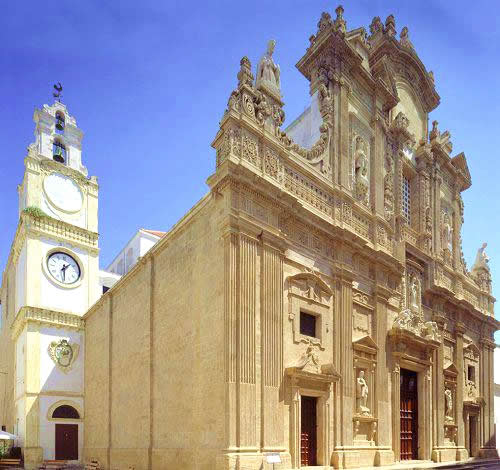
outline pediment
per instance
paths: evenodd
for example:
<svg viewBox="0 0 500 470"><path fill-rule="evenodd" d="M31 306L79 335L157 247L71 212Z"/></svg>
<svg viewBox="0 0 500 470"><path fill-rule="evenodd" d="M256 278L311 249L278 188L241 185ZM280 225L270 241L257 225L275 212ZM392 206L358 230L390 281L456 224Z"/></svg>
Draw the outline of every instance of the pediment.
<svg viewBox="0 0 500 470"><path fill-rule="evenodd" d="M389 38L384 36L381 40L376 42L373 50L371 54L370 63L372 70L380 69L380 62L386 59L390 65L392 80L397 78L404 79L413 89L415 93L419 98L426 113L429 113L439 105L440 98L435 89L434 82L418 56L414 50L403 46L393 38Z"/></svg>
<svg viewBox="0 0 500 470"><path fill-rule="evenodd" d="M357 340L352 343L354 351L361 357L367 357L366 355L373 357L377 355L378 347L374 340L369 336L365 336Z"/></svg>
<svg viewBox="0 0 500 470"><path fill-rule="evenodd" d="M288 277L289 289L289 294L290 294L323 304L328 305L331 297L333 293L329 286L317 275L311 272L305 272Z"/></svg>
<svg viewBox="0 0 500 470"><path fill-rule="evenodd" d="M451 376L455 376L454 377L458 376L459 371L458 370L454 363L451 363L449 366L444 369L444 373Z"/></svg>
<svg viewBox="0 0 500 470"><path fill-rule="evenodd" d="M463 349L464 356L468 357L472 359L476 359L478 358L480 354L480 350L479 349L474 343L470 343L468 346Z"/></svg>

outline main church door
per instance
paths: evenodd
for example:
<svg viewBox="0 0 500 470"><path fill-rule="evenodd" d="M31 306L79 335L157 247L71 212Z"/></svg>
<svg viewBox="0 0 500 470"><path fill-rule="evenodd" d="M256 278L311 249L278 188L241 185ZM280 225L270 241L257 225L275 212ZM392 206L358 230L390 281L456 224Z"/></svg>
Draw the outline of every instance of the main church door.
<svg viewBox="0 0 500 470"><path fill-rule="evenodd" d="M78 460L78 424L55 424L55 460Z"/></svg>
<svg viewBox="0 0 500 470"><path fill-rule="evenodd" d="M401 451L400 460L414 460L418 459L418 404L417 381L417 373L409 370L401 369L400 378L400 447Z"/></svg>
<svg viewBox="0 0 500 470"><path fill-rule="evenodd" d="M317 397L301 396L301 466L313 466L317 465L317 448L316 444L317 440L317 414Z"/></svg>

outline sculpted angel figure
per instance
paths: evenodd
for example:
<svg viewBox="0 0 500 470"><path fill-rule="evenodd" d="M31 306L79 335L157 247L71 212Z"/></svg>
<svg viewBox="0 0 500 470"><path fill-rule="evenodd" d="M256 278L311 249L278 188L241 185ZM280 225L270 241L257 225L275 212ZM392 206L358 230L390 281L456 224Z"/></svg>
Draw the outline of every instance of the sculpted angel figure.
<svg viewBox="0 0 500 470"><path fill-rule="evenodd" d="M258 89L261 84L272 88L279 92L280 88L280 70L279 65L275 64L272 56L276 44L276 40L269 40L266 53L262 57L259 62L257 70L256 86Z"/></svg>
<svg viewBox="0 0 500 470"><path fill-rule="evenodd" d="M369 409L367 406L368 393L369 391L368 385L364 377L364 372L365 371L361 370L358 375L356 387L356 395L358 406L357 404L358 413L365 414L369 414Z"/></svg>

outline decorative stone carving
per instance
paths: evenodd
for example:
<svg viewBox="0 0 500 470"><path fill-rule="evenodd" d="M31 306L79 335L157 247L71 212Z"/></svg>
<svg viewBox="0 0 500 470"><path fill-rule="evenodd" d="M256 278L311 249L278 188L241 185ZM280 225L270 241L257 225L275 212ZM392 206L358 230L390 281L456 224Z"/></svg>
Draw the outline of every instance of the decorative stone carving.
<svg viewBox="0 0 500 470"><path fill-rule="evenodd" d="M430 321L424 322L418 314L410 309L404 309L397 316L393 324L393 329L407 331L426 340L441 342L442 339L438 329L437 323Z"/></svg>
<svg viewBox="0 0 500 470"><path fill-rule="evenodd" d="M377 17L374 17L369 27L371 35L374 35L379 32L383 32L384 28L383 24L379 16L375 16Z"/></svg>
<svg viewBox="0 0 500 470"><path fill-rule="evenodd" d="M369 389L368 385L364 377L364 370L360 370L359 374L356 381L356 392L357 408L357 412L362 415L370 415L370 411L367 404Z"/></svg>
<svg viewBox="0 0 500 470"><path fill-rule="evenodd" d="M280 70L279 65L275 64L272 56L275 48L276 42L275 40L269 40L266 53L262 57L259 62L257 70L256 85L256 89L264 89L274 95L279 99L280 97Z"/></svg>
<svg viewBox="0 0 500 470"><path fill-rule="evenodd" d="M321 34L320 33L328 28L333 25L330 14L326 12L323 12L317 26L318 30L317 34Z"/></svg>
<svg viewBox="0 0 500 470"><path fill-rule="evenodd" d="M343 17L344 9L340 4L336 9L335 11L337 16L334 22L334 28L335 30L344 34L346 33L346 22L344 18Z"/></svg>
<svg viewBox="0 0 500 470"><path fill-rule="evenodd" d="M385 161L386 174L384 178L384 213L385 219L389 221L392 217L394 213L394 187L393 183L394 177L394 168L393 159L389 152L387 153Z"/></svg>
<svg viewBox="0 0 500 470"><path fill-rule="evenodd" d="M481 247L478 251L476 257L474 265L472 267L471 272L474 273L480 270L484 270L489 272L490 270L488 263L489 263L489 258L485 251L486 246L487 248L487 243L483 243Z"/></svg>
<svg viewBox="0 0 500 470"><path fill-rule="evenodd" d="M66 373L70 371L78 355L79 349L79 345L75 343L70 343L67 339L62 339L58 341L52 341L48 348L48 353L51 359L62 372Z"/></svg>
<svg viewBox="0 0 500 470"><path fill-rule="evenodd" d="M238 87L240 88L245 85L250 87L253 86L253 82L254 78L251 69L251 65L250 61L246 55L240 61L240 70L237 75L238 81Z"/></svg>
<svg viewBox="0 0 500 470"><path fill-rule="evenodd" d="M319 355L317 350L318 346L309 341L305 351L297 361L297 362L291 366L306 372L321 373L321 367L319 361Z"/></svg>

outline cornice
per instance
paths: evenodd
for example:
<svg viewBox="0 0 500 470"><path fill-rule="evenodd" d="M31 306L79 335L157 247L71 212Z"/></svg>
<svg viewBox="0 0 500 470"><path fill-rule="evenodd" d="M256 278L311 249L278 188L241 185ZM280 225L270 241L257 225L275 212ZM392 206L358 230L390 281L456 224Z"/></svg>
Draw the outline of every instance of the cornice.
<svg viewBox="0 0 500 470"><path fill-rule="evenodd" d="M21 213L21 219L26 232L37 236L42 235L46 235L59 240L68 242L89 250L94 254L98 254L98 240L99 234L60 220L55 219L49 216L45 216L38 218L26 213Z"/></svg>
<svg viewBox="0 0 500 470"><path fill-rule="evenodd" d="M28 323L33 323L41 325L52 326L75 330L84 330L84 322L82 317L73 313L56 311L40 308L28 306L24 306L18 312L11 326L11 335L13 340L15 340L23 329Z"/></svg>

